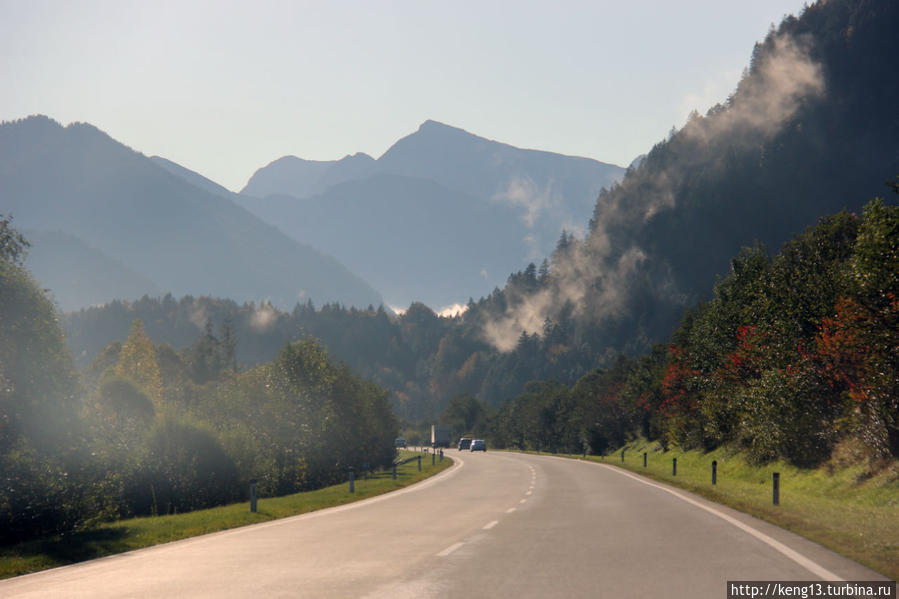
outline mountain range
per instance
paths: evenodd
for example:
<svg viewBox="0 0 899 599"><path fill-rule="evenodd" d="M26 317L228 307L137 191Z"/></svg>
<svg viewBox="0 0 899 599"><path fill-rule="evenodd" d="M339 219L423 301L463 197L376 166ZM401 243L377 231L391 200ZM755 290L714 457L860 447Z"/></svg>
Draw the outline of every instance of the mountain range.
<svg viewBox="0 0 899 599"><path fill-rule="evenodd" d="M13 215L15 227L36 232L27 264L41 284L51 289L58 305L65 310L116 299L133 299L144 294L215 295L242 301L268 301L286 308L311 298L317 302L339 301L350 305L378 305L384 300L372 287L332 257L299 242L253 216L228 197L172 174L153 160L117 142L90 124L75 123L65 127L45 116L36 116L0 125L0 212Z"/></svg>
<svg viewBox="0 0 899 599"><path fill-rule="evenodd" d="M303 160L292 156L282 157L256 172L241 193L243 205L269 223L276 224L291 235L333 255L372 282L393 306L404 307L417 300L435 308L483 296L505 281L509 273L551 254L563 230L582 232L600 191L621 179L626 169L590 159L522 149L473 135L461 129L428 120L413 133L399 140L378 159L360 153L330 162Z"/></svg>
<svg viewBox="0 0 899 599"><path fill-rule="evenodd" d="M239 195L164 157L147 157L121 144L90 124L75 123L65 127L45 116L36 116L0 125L0 212L13 214L16 226L30 231L35 241L27 264L64 310L149 294L210 295L245 301L270 301L286 310L298 302L335 302L362 307L384 303L400 308L418 300L438 308L488 293L522 264L548 256L562 231L582 228L600 190L613 184L624 172L622 168L587 159L516 148L429 120L376 160L362 153L325 163L284 157L257 171Z"/></svg>

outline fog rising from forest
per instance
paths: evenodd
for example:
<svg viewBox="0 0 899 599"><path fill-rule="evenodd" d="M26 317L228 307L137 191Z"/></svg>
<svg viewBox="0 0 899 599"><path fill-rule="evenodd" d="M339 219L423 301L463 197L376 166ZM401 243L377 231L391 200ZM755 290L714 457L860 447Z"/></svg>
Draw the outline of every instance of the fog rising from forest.
<svg viewBox="0 0 899 599"><path fill-rule="evenodd" d="M634 279L645 265L648 254L628 233L637 231L657 214L674 208L677 203L676 190L685 171L683 162L678 161L653 171L649 181L639 173L599 196L590 232L584 240L573 243L567 252L553 260L551 267L552 285L533 294L524 294L515 299L502 317L484 322L483 337L501 352L514 349L522 332L540 335L547 318L552 319L566 302L574 305L575 313L600 321L616 317L626 307ZM774 136L796 112L804 100L822 95L825 87L821 66L809 56L810 40L806 38L795 39L786 33L770 39L764 52L759 53L751 73L745 76L724 109L720 106L711 109L705 118L695 114L677 134L700 148L714 148L724 139L730 144L755 143ZM527 208L527 219L552 206L551 189L535 190L524 182L516 182L504 197ZM671 280L654 282L656 290L682 303L684 298ZM678 158L698 161L707 159L707 151L693 154L681 153ZM621 192L635 185L642 185L639 193Z"/></svg>

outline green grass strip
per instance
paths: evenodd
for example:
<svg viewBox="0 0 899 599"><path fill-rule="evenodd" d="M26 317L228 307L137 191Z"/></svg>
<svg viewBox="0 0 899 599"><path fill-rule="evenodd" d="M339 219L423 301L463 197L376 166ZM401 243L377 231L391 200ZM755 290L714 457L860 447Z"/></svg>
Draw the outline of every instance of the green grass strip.
<svg viewBox="0 0 899 599"><path fill-rule="evenodd" d="M350 503L403 488L443 471L452 465L452 460L447 458L432 465L430 455L422 454L422 471L418 473L418 462L414 461L398 466L396 481L390 471L380 471L366 479L355 480L355 493L351 494L347 483L312 491L280 497L259 499L256 513L249 512L249 502L245 502L182 514L136 518L109 523L63 536L48 537L0 548L0 578L6 578L219 531L296 515ZM399 460L407 459L419 454L409 451L399 451Z"/></svg>
<svg viewBox="0 0 899 599"><path fill-rule="evenodd" d="M897 462L871 475L860 461L840 465L832 462L816 469L802 469L779 461L759 466L748 463L743 455L724 448L709 452L676 450L662 451L657 443L638 440L624 446L625 460L621 461L621 448L607 457L587 456L588 460L610 464L686 490L760 518L805 537L895 580L899 577L899 466ZM780 472L780 505L773 505L772 474ZM717 484L712 486L712 460L717 461ZM673 474L673 458L677 458L677 475ZM643 467L643 452L647 452L647 467ZM565 457L581 459L580 454Z"/></svg>

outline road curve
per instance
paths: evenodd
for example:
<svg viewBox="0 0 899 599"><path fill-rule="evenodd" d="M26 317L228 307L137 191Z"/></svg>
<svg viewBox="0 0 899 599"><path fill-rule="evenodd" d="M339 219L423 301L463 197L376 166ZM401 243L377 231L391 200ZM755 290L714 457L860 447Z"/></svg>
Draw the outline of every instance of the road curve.
<svg viewBox="0 0 899 599"><path fill-rule="evenodd" d="M449 450L457 464L443 474L406 489L350 505L177 542L0 582L0 596L5 598L244 597L366 597L375 598L484 597L725 597L727 580L886 580L880 575L811 542L756 519L686 493L606 465L551 457L497 452L471 454Z"/></svg>

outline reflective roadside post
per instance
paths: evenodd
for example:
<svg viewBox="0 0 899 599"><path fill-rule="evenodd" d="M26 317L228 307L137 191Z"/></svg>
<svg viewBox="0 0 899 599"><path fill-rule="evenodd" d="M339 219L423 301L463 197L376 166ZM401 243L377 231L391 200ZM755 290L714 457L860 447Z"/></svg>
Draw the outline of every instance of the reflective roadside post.
<svg viewBox="0 0 899 599"><path fill-rule="evenodd" d="M355 489L355 474L353 468L349 468L349 492L354 495Z"/></svg>
<svg viewBox="0 0 899 599"><path fill-rule="evenodd" d="M257 494L258 488L256 479L252 479L250 482L250 509L251 513L257 513Z"/></svg>

